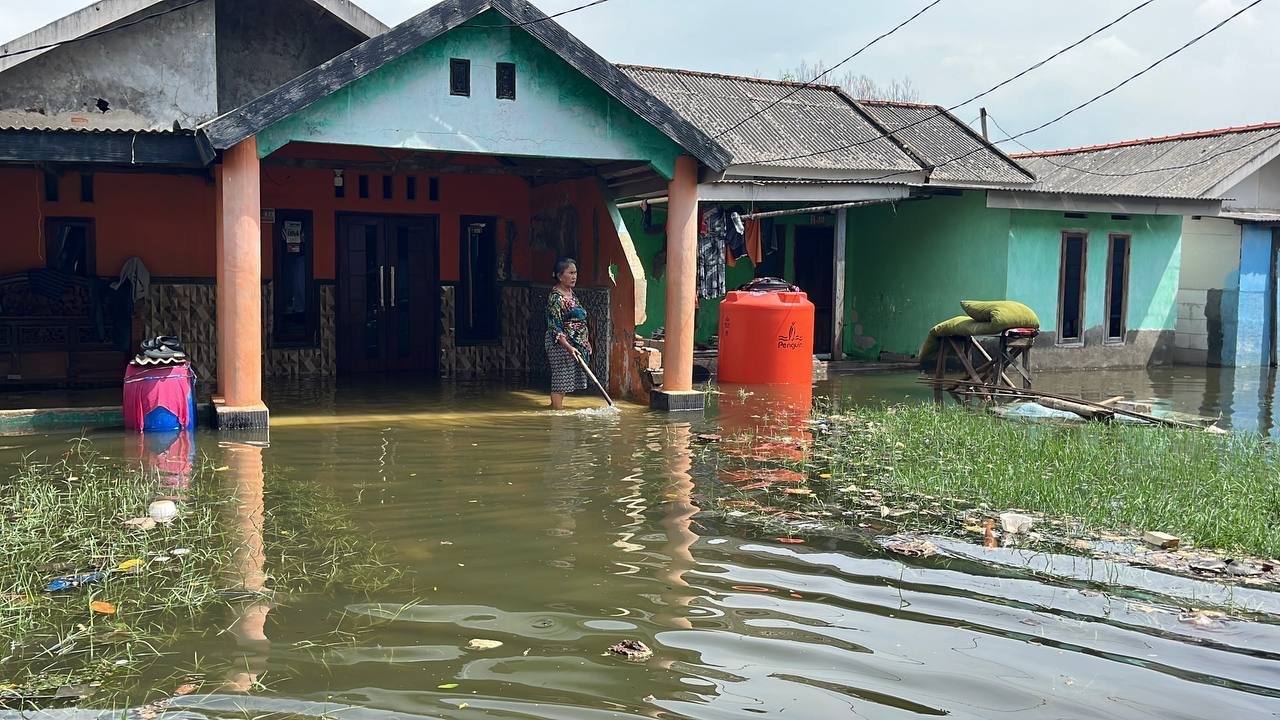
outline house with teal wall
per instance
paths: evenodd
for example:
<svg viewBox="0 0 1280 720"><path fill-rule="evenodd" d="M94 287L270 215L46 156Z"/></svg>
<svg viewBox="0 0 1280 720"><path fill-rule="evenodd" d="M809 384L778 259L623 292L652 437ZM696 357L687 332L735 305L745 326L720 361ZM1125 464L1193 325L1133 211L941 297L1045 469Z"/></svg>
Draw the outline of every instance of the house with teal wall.
<svg viewBox="0 0 1280 720"><path fill-rule="evenodd" d="M1246 126L1202 131L1022 156L1018 159L1037 174L1040 187L1066 192L1123 193L1156 200L1176 195L1221 202L1220 212L1187 211L1182 218L1181 266L1177 287L1174 356L1178 364L1232 367L1264 367L1277 365L1277 263L1280 252L1280 122Z"/></svg>
<svg viewBox="0 0 1280 720"><path fill-rule="evenodd" d="M791 210L797 214L772 218L782 259L766 258L767 274L779 274L807 290L818 309L818 327L816 352L863 362L911 358L932 325L961 313L960 300L1013 298L1034 308L1042 322L1033 360L1039 369L1125 367L1173 363L1184 215L1217 215L1221 201L1172 192L1156 197L1120 192L1064 191L1044 185L1034 170L1008 156L938 105L856 100L835 88L678 70L622 66L630 76L723 145L734 158L724 176L703 181L698 193L704 205L718 204L749 215ZM662 246L660 223L643 221L641 208L631 206L622 212L650 275L649 318L662 318L662 278L652 272ZM717 331L718 303L708 299L698 306L697 340L707 343ZM726 270L726 287L735 288L763 271L745 260ZM637 329L643 334L661 324L652 320ZM647 211L661 217L660 204Z"/></svg>

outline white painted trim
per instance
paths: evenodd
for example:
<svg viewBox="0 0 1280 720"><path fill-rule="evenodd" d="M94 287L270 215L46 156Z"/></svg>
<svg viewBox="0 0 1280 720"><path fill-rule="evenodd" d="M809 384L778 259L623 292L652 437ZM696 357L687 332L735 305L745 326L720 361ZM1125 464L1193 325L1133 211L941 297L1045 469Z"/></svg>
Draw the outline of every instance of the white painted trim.
<svg viewBox="0 0 1280 720"><path fill-rule="evenodd" d="M0 55L66 41L106 29L154 7L157 12L164 10L159 5L174 6L182 4L184 0L101 0L0 46ZM349 0L309 0L354 30L369 37L381 34L390 28ZM17 66L48 51L42 50L0 59L0 72Z"/></svg>
<svg viewBox="0 0 1280 720"><path fill-rule="evenodd" d="M1222 200L1217 199L1192 200L1188 199L1140 198L1071 195L1067 194L1008 191L990 190L987 194L987 208L1044 210L1068 212L1088 212L1130 214L1191 215L1214 216L1220 212Z"/></svg>
<svg viewBox="0 0 1280 720"><path fill-rule="evenodd" d="M1218 198L1272 161L1280 157L1280 130L1277 129L1273 144L1265 150L1203 193L1203 196Z"/></svg>
<svg viewBox="0 0 1280 720"><path fill-rule="evenodd" d="M905 186L864 184L778 184L708 183L698 185L698 199L702 201L745 202L809 202L813 201L852 202L867 200L891 200L904 199L910 196L910 188Z"/></svg>
<svg viewBox="0 0 1280 720"><path fill-rule="evenodd" d="M873 180L884 179L896 184L924 184L927 180L924 170L904 170L890 178L882 177L893 171L879 170L860 170L790 167L767 165L758 165L744 164L734 165L727 169L725 175L726 179L741 178L768 178L800 180Z"/></svg>

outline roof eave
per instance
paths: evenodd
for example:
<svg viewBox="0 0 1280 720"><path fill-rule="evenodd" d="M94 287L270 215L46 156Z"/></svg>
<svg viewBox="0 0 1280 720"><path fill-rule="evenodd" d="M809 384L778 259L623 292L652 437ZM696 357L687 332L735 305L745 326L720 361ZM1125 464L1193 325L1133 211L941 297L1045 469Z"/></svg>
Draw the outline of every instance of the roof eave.
<svg viewBox="0 0 1280 720"><path fill-rule="evenodd" d="M491 8L516 23L550 50L715 172L727 169L732 157L722 146L639 85L525 0L445 0L386 32L355 47L258 98L200 126L211 146L218 150L228 149L263 129L362 78Z"/></svg>

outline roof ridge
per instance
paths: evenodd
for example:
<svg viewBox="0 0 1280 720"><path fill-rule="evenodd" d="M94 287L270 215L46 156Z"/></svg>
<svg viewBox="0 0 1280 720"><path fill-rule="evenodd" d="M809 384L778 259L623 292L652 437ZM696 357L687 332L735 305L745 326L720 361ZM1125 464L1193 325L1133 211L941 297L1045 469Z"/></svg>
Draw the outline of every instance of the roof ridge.
<svg viewBox="0 0 1280 720"><path fill-rule="evenodd" d="M855 98L857 102L866 104L892 106L920 108L923 109L940 109L943 107L938 104L903 101L887 99L861 98Z"/></svg>
<svg viewBox="0 0 1280 720"><path fill-rule="evenodd" d="M1074 154L1174 141L1210 137L1269 129L1280 129L1280 121L1189 132L1169 135L1119 141L1097 145L1046 151L1042 151L1011 154L1012 158L1030 158Z"/></svg>
<svg viewBox="0 0 1280 720"><path fill-rule="evenodd" d="M826 90L836 90L839 86L830 84L771 79L714 72L675 68L622 63L615 63L615 67L624 70L630 69L635 70L665 72L696 77L707 77L752 82L791 87L809 87Z"/></svg>

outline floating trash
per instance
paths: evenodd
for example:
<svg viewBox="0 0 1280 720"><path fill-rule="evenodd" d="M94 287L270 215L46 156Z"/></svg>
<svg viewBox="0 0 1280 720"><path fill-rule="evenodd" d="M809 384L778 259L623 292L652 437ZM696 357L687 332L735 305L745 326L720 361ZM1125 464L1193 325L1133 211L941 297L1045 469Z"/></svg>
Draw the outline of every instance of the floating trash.
<svg viewBox="0 0 1280 720"><path fill-rule="evenodd" d="M652 658L654 653L647 645L640 641L636 640L625 640L609 647L608 652L629 661L636 662L641 662Z"/></svg>
<svg viewBox="0 0 1280 720"><path fill-rule="evenodd" d="M53 579L45 588L45 592L58 592L75 589L88 584L97 583L105 577L104 573L99 572Z"/></svg>

